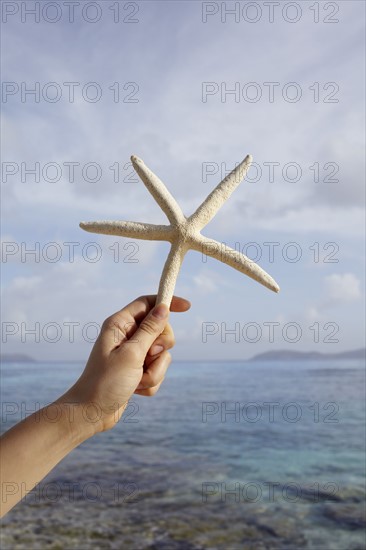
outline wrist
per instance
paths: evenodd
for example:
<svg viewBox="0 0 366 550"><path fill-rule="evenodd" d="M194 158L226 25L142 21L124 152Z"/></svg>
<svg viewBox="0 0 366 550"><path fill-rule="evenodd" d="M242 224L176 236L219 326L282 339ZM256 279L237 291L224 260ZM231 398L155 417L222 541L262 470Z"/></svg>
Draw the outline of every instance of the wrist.
<svg viewBox="0 0 366 550"><path fill-rule="evenodd" d="M96 434L98 432L97 423L88 413L88 407L79 402L75 402L65 396L63 396L53 404L61 410L60 418L64 425L73 446L77 446Z"/></svg>

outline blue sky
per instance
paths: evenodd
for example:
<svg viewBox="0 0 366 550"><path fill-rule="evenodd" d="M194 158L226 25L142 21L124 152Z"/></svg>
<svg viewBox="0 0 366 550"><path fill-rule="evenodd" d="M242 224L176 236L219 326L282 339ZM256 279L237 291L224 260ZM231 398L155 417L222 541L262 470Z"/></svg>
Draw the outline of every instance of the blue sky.
<svg viewBox="0 0 366 550"><path fill-rule="evenodd" d="M171 316L177 339L175 359L245 359L265 350L288 349L336 352L364 346L364 53L364 2L319 2L319 23L315 22L314 2L298 2L284 12L284 2L275 8L273 23L263 2L241 2L238 20L221 10L235 7L235 2L120 2L120 22L113 22L112 1L97 2L100 21L89 23L96 13L82 1L71 23L64 2L57 2L59 21L49 23L56 11L41 12L39 24L31 14L21 13L21 2L8 2L2 25L3 124L2 165L2 287L3 351L28 353L39 359L86 359L98 324L139 295L156 292L169 244L137 241L87 234L77 227L81 220L116 219L167 223L162 212L128 165L131 153L139 156L165 182L188 216L236 163L251 152L255 163L247 177L203 233L247 253L276 279L282 291L277 295L225 265L190 251L186 257L175 293L192 300L190 312ZM40 86L39 102L20 91ZM27 170L39 163L39 181ZM74 102L69 98L70 87L73 82ZM93 102L94 93L101 93L100 100ZM39 254L24 254L39 247ZM74 182L69 175L74 162ZM37 337L26 331L35 328ZM113 181L118 167L119 181Z"/></svg>

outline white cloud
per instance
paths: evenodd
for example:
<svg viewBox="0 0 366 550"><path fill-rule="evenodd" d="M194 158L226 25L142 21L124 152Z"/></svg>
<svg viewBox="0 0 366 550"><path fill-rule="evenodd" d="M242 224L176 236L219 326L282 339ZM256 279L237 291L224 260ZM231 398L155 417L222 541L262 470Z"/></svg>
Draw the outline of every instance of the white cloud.
<svg viewBox="0 0 366 550"><path fill-rule="evenodd" d="M203 294L210 294L216 292L218 289L216 282L218 278L214 271L208 272L204 271L200 271L199 273L193 276L193 280L195 284L197 289Z"/></svg>
<svg viewBox="0 0 366 550"><path fill-rule="evenodd" d="M364 5L360 2L343 2L338 25L313 24L313 12L304 6L302 20L292 25L280 19L270 25L263 20L254 25L229 19L223 25L219 14L203 25L200 2L141 2L138 24L120 26L105 18L98 24L23 24L15 16L4 28L3 79L20 82L79 82L75 102L46 103L22 102L17 96L4 103L4 129L8 138L1 151L4 162L35 164L79 162L74 183L69 182L66 168L59 183L22 181L19 172L3 184L5 241L35 243L58 242L66 254L64 241L79 242L75 264L21 261L19 254L11 256L4 266L4 314L19 320L81 319L102 318L139 294L155 292L169 245L138 241L137 264L124 261L133 248L123 249L128 240L120 239L120 262L114 262L111 247L117 239L86 234L77 227L80 220L119 219L166 223L165 217L140 181L122 181L131 169L124 168L132 153L140 155L167 185L189 216L221 179L220 172L203 182L202 162L215 162L231 168L249 152L262 167L264 162L298 162L304 171L300 182L282 182L281 169L273 182L243 183L204 233L221 241L254 240L260 236L263 241L301 241L306 251L313 242L347 241L347 259L340 245L339 262L351 260L346 275L331 275L324 281L327 307L340 307L361 298L359 278L362 267L355 260L364 229L363 138L362 27ZM310 282L306 268L290 281L288 264L279 262L272 266L279 280L289 281L277 298L269 298L263 289L253 289L251 308L271 308L271 319L288 318L298 289L308 304L299 304L311 323L322 315L323 270L316 270ZM203 272L197 260L186 261L176 288L194 299L196 311L205 317L210 308L223 307L230 288L215 261ZM203 81L232 84L254 81L262 84L263 98L257 103L222 101L220 93L203 104L201 94ZM304 97L295 105L284 100L279 89L274 104L264 100L266 82L299 82ZM115 82L136 81L140 88L138 104L114 103L108 87ZM314 183L310 166L319 161L323 177L331 172L322 168L327 161L339 163L339 183ZM77 93L84 83L97 80L103 88L101 101L90 105ZM90 265L80 255L81 246L92 241L99 243L103 251L103 261ZM103 171L101 180L93 184L82 179L80 167L89 162L99 163ZM339 85L338 104L324 104L324 82L336 81ZM308 86L319 81L321 100L315 104ZM119 162L122 180L115 184L110 166ZM236 302L224 309L228 322L238 314ZM25 58L22 52L30 50L34 54ZM228 277L233 285L240 279ZM204 352L207 357L211 351L206 345Z"/></svg>
<svg viewBox="0 0 366 550"><path fill-rule="evenodd" d="M352 273L346 273L344 274L332 274L324 278L326 296L327 300L326 303L330 305L335 305L343 303L349 303L360 299L362 295L360 288L360 280Z"/></svg>

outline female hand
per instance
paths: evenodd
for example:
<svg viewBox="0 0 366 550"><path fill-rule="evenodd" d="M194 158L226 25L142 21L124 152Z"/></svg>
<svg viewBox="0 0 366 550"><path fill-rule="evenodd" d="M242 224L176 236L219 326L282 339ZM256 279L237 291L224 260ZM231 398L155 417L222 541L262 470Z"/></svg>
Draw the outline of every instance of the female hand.
<svg viewBox="0 0 366 550"><path fill-rule="evenodd" d="M94 424L95 432L111 429L120 418L127 405L129 400L134 393L145 396L152 396L158 391L171 361L169 350L175 345L172 327L168 322L169 310L164 303L153 307L157 296L151 295L138 298L105 320L100 333L95 343L84 371L72 388L58 400L63 403L70 402L84 407L82 416ZM173 297L170 310L174 312L188 311L190 303L183 298Z"/></svg>

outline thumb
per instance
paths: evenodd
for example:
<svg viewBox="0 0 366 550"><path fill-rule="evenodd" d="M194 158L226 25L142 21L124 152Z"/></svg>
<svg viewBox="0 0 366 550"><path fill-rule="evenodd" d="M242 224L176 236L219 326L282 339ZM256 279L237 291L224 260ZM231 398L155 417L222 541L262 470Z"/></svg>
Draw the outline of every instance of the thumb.
<svg viewBox="0 0 366 550"><path fill-rule="evenodd" d="M137 343L144 356L145 356L153 343L156 339L163 331L167 323L169 315L169 309L167 305L163 303L160 303L153 308L144 319L132 337L133 341Z"/></svg>

